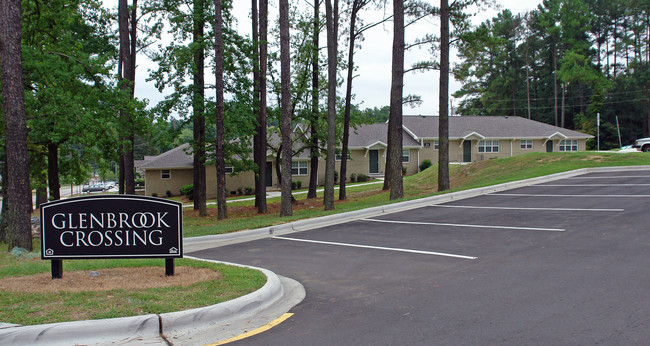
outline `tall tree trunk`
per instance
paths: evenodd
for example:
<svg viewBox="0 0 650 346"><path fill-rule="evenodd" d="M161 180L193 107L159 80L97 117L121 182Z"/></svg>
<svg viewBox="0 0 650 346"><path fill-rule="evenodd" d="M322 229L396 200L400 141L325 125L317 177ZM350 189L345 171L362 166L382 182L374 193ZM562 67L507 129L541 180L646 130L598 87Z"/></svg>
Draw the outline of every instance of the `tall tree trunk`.
<svg viewBox="0 0 650 346"><path fill-rule="evenodd" d="M554 46L552 51L553 57L553 67L554 89L554 108L555 122L555 126L558 126L558 102L557 81L557 54L556 47Z"/></svg>
<svg viewBox="0 0 650 346"><path fill-rule="evenodd" d="M215 116L216 120L216 142L215 149L216 167L217 193L218 219L221 220L227 218L225 178L225 136L224 113L224 106L223 53L223 31L222 0L215 0L215 22L214 26L215 30L215 77L216 99L216 112Z"/></svg>
<svg viewBox="0 0 650 346"><path fill-rule="evenodd" d="M613 20L614 24L614 28L613 33L614 43L613 55L614 53L613 70L613 76L615 80L617 76L617 55L618 49L617 45L618 27L618 17L617 17Z"/></svg>
<svg viewBox="0 0 650 346"><path fill-rule="evenodd" d="M642 133L643 137L647 137L649 132L650 126L650 112L648 114L642 122ZM648 99L644 98L642 102L643 102L644 107L650 111L650 107L649 109L648 107L648 103L649 105Z"/></svg>
<svg viewBox="0 0 650 346"><path fill-rule="evenodd" d="M135 74L136 58L136 36L137 34L136 19L137 0L133 0L131 12L129 12L128 4L128 0L119 0L118 9L118 13L120 45L120 64L121 68L119 72L120 88L129 94L130 99L134 97ZM124 110L121 112L122 126L122 155L121 166L124 179L124 193L129 194L135 194L135 180L133 148L134 138L134 133L133 114Z"/></svg>
<svg viewBox="0 0 650 346"><path fill-rule="evenodd" d="M125 182L124 161L124 153L123 146L120 145L118 149L119 153L118 164L118 194L125 194ZM124 139L121 136L120 139ZM121 117L121 113L120 111L120 115Z"/></svg>
<svg viewBox="0 0 650 346"><path fill-rule="evenodd" d="M312 100L311 106L310 133L310 178L307 198L317 198L317 193L319 158L320 154L318 133L317 129L318 125L319 111L319 46L320 24L319 12L320 0L314 0L314 17L312 43L312 88L311 92Z"/></svg>
<svg viewBox="0 0 650 346"><path fill-rule="evenodd" d="M402 131L403 82L404 74L404 51L405 47L404 36L404 0L393 0L393 10L394 14L393 21L392 72L390 98L390 107L388 141L389 160L387 163L387 169L390 173L390 200L398 199L403 197L402 156Z"/></svg>
<svg viewBox="0 0 650 346"><path fill-rule="evenodd" d="M440 67L439 110L439 150L438 173L438 191L444 191L450 189L449 174L449 126L448 111L449 77L449 19L450 11L447 0L441 0L440 4L441 12L441 44Z"/></svg>
<svg viewBox="0 0 650 346"><path fill-rule="evenodd" d="M261 162L259 157L260 153L259 134L260 130L259 119L260 108L259 103L260 96L259 47L259 21L258 0L251 0L251 18L252 30L253 48L254 46L252 63L253 67L253 110L258 121L256 125L255 133L253 137L253 160L257 168L256 174L254 174L255 198L255 207L258 208L260 201L260 169L263 163Z"/></svg>
<svg viewBox="0 0 650 346"><path fill-rule="evenodd" d="M60 189L61 187L59 177L58 152L58 145L54 143L48 143L48 174L49 199L53 201L60 199Z"/></svg>
<svg viewBox="0 0 650 346"><path fill-rule="evenodd" d="M291 170L292 150L292 135L291 131L292 119L291 109L290 68L290 57L289 16L289 7L288 0L280 0L279 16L280 20L281 75L281 125L282 147L282 168L281 173L282 177L281 188L281 205L280 216L292 216L291 194L292 174Z"/></svg>
<svg viewBox="0 0 650 346"><path fill-rule="evenodd" d="M35 189L35 203L34 208L39 209L40 205L48 202L48 190L47 165L47 153L41 150L42 146L38 146L35 150L29 153L29 165L33 173L31 176L31 181L32 189Z"/></svg>
<svg viewBox="0 0 650 346"><path fill-rule="evenodd" d="M531 117L531 108L530 87L530 74L529 53L529 42L527 38L526 45L526 80L527 102L527 108L528 118L530 121Z"/></svg>
<svg viewBox="0 0 650 346"><path fill-rule="evenodd" d="M357 16L359 11L363 5L363 0L353 0L350 22L350 38L349 43L347 80L345 101L344 122L342 145L342 152L340 168L339 200L346 200L347 161L350 124L351 103L352 91L352 86L354 67L354 52L355 42L357 34L355 29Z"/></svg>
<svg viewBox="0 0 650 346"><path fill-rule="evenodd" d="M21 58L21 2L17 0L0 0L0 79L2 86L2 104L5 126L5 142L7 174L7 181L3 187L7 192L7 208L2 208L2 217L7 219L7 242L8 248L19 247L32 251L31 226L32 197L29 178L27 132Z"/></svg>
<svg viewBox="0 0 650 346"><path fill-rule="evenodd" d="M386 150L385 154L386 158L385 160L384 179L382 187L382 190L385 191L389 190L390 184L390 172L389 168L390 156L390 151ZM391 147L391 137L387 137L387 146ZM392 126L390 122L388 124L388 130L386 130L390 133L391 132L391 128Z"/></svg>
<svg viewBox="0 0 650 346"><path fill-rule="evenodd" d="M563 84L565 83L560 84L560 85L562 88L562 116L561 120L562 120L560 127L564 128L564 113L566 109L565 107L566 103L566 85Z"/></svg>
<svg viewBox="0 0 650 346"><path fill-rule="evenodd" d="M267 174L272 175L272 172L266 170L267 150L267 96L266 92L267 86L266 78L267 70L267 43L268 21L268 5L267 0L259 0L259 37L260 41L259 46L259 65L260 69L259 76L260 101L259 106L258 127L258 154L259 180L256 189L256 193L258 213L267 213L266 187L266 178Z"/></svg>
<svg viewBox="0 0 650 346"><path fill-rule="evenodd" d="M194 8L193 22L193 41L197 47L194 53L194 61L193 78L194 82L193 89L193 138L194 142L193 159L194 173L193 177L194 195L194 210L199 210L199 216L207 216L206 176L205 157L206 152L205 133L205 109L204 104L205 89L204 74L205 56L204 47L205 5L204 0L195 0L193 4Z"/></svg>
<svg viewBox="0 0 650 346"><path fill-rule="evenodd" d="M0 242L7 242L8 228L8 213L0 213ZM7 188L2 188L2 199L1 210L9 210ZM8 175L7 166L5 163L2 167L2 182L5 187L9 185L8 179ZM3 152L0 158L1 160L6 162L6 154L7 153ZM3 18L0 14L0 18Z"/></svg>
<svg viewBox="0 0 650 346"><path fill-rule="evenodd" d="M334 183L336 129L336 103L338 43L338 0L325 0L326 14L327 38L328 62L328 114L327 149L324 192L324 210L334 210Z"/></svg>
<svg viewBox="0 0 650 346"><path fill-rule="evenodd" d="M36 188L36 192L35 209L39 209L40 205L45 203L48 202L48 192L47 187L43 186L40 186Z"/></svg>
<svg viewBox="0 0 650 346"><path fill-rule="evenodd" d="M606 72L606 76L608 80L610 77L610 57L609 36L606 36L605 44L606 56L606 66L605 68Z"/></svg>

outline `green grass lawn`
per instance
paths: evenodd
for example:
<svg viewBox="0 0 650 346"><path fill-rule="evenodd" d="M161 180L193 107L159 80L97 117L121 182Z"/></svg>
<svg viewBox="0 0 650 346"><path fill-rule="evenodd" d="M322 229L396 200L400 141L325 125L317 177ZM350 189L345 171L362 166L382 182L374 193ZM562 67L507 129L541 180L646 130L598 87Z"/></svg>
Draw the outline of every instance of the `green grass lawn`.
<svg viewBox="0 0 650 346"><path fill-rule="evenodd" d="M206 306L230 300L257 290L265 284L266 278L264 274L256 270L221 264L185 259L175 260L177 270L182 267L208 268L220 272L221 278L200 282L187 286L177 286L127 290L123 289L102 290L98 291L90 289L82 292L71 292L63 290L50 293L30 293L0 290L0 322L27 325L91 319L99 319L171 312ZM101 274L103 270L110 268L149 267L160 267L160 274L165 272L164 259L131 260L121 259L119 260L76 260L64 261L64 277L75 271L97 271ZM23 276L50 272L50 261L44 261L39 258L17 258L6 252L0 255L0 279L12 276Z"/></svg>

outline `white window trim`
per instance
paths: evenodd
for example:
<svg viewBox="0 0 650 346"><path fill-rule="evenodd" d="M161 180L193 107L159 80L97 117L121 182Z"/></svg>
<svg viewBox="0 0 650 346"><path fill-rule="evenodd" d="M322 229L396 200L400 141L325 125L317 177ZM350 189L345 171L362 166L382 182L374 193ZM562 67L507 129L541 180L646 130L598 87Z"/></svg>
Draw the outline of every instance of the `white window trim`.
<svg viewBox="0 0 650 346"><path fill-rule="evenodd" d="M308 161L292 161L292 166L291 168L293 177L294 176L305 176L309 174L308 167ZM304 169L305 174L301 174L301 169ZM294 169L297 170L297 173L293 174ZM301 167L302 164L304 164L304 167ZM294 164L296 164L296 167L294 167Z"/></svg>
<svg viewBox="0 0 650 346"><path fill-rule="evenodd" d="M162 169L161 172L161 180L167 180L171 179L171 170L167 169ZM165 176L165 172L167 176L166 178Z"/></svg>
<svg viewBox="0 0 650 346"><path fill-rule="evenodd" d="M480 140L477 145L478 147L478 152L481 153L499 153L499 149L500 145L499 140ZM490 147L490 151L486 151L486 148Z"/></svg>
<svg viewBox="0 0 650 346"><path fill-rule="evenodd" d="M566 139L568 140L561 140L559 144L558 143L559 151L562 152L577 152L579 148L577 140L572 140ZM568 148L570 150L567 150L567 146Z"/></svg>
<svg viewBox="0 0 650 346"><path fill-rule="evenodd" d="M535 148L534 147L533 140L521 140L520 143L520 148L526 150Z"/></svg>
<svg viewBox="0 0 650 346"><path fill-rule="evenodd" d="M404 149L402 153L402 163L410 163L410 149ZM407 159L405 162L404 158L407 157ZM405 154L406 152L406 156Z"/></svg>

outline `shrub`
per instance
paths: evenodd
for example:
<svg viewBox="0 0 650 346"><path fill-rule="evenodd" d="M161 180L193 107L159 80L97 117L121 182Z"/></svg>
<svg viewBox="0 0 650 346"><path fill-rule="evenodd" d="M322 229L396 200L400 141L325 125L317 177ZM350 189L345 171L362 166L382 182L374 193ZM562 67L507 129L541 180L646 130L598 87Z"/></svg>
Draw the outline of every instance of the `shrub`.
<svg viewBox="0 0 650 346"><path fill-rule="evenodd" d="M168 197L172 197L172 192L169 190L166 191L166 196Z"/></svg>
<svg viewBox="0 0 650 346"><path fill-rule="evenodd" d="M292 181L292 190L295 190L300 189L302 185L302 181Z"/></svg>
<svg viewBox="0 0 650 346"><path fill-rule="evenodd" d="M248 186L244 188L244 191L246 195L252 195L254 193L254 189L252 187Z"/></svg>
<svg viewBox="0 0 650 346"><path fill-rule="evenodd" d="M152 197L158 197L158 194L156 193L152 193Z"/></svg>
<svg viewBox="0 0 650 346"><path fill-rule="evenodd" d="M357 179L357 175L356 173L352 173L350 176L350 180L351 182L355 182Z"/></svg>
<svg viewBox="0 0 650 346"><path fill-rule="evenodd" d="M360 182L364 182L368 181L370 177L364 174L361 173L357 175L357 181Z"/></svg>
<svg viewBox="0 0 650 346"><path fill-rule="evenodd" d="M237 193L240 195L243 195L243 187L238 187L237 189Z"/></svg>
<svg viewBox="0 0 650 346"><path fill-rule="evenodd" d="M432 162L428 159L426 159L420 163L419 167L420 171L423 171L432 166Z"/></svg>
<svg viewBox="0 0 650 346"><path fill-rule="evenodd" d="M335 184L338 180L339 176L339 172L335 170L334 173L334 182Z"/></svg>
<svg viewBox="0 0 650 346"><path fill-rule="evenodd" d="M402 169L402 175L406 175L407 173L407 167L403 166Z"/></svg>
<svg viewBox="0 0 650 346"><path fill-rule="evenodd" d="M185 185L180 188L180 193L185 196L190 200L193 200L194 189L192 184L188 185Z"/></svg>
<svg viewBox="0 0 650 346"><path fill-rule="evenodd" d="M139 178L134 180L136 189L137 188L143 188L145 184L145 180L143 178Z"/></svg>

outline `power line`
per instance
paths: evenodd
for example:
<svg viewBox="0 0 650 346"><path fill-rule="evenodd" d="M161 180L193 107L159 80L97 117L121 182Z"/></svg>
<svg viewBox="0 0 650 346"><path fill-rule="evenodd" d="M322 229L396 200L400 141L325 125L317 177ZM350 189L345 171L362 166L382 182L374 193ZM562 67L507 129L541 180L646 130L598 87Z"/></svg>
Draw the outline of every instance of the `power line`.
<svg viewBox="0 0 650 346"><path fill-rule="evenodd" d="M642 98L638 99L625 100L617 101L603 102L602 105L608 105L628 103L637 102L642 101L648 98ZM530 108L526 107L507 107L505 108L496 108L491 110L500 111L526 111ZM542 106L538 107L530 107L531 110L551 110L555 108L554 106ZM591 104L580 104L576 105L572 104L568 107L586 107ZM558 109L561 109L561 106L558 106ZM479 114L472 114L475 115L481 115ZM483 107L484 109L487 107ZM510 101L512 100L507 100Z"/></svg>
<svg viewBox="0 0 650 346"><path fill-rule="evenodd" d="M642 93L646 90L635 90L633 91L629 91L609 93L601 95L604 97L612 97L612 96L629 94L638 93ZM491 99L483 101L479 98L480 102L501 102L524 101L528 101L528 98L504 99L495 99L497 100ZM531 98L530 101L539 101L554 100L554 97L548 97L544 98ZM565 97L565 101L567 99L572 100L570 99L582 98L582 96L572 96L568 97Z"/></svg>

